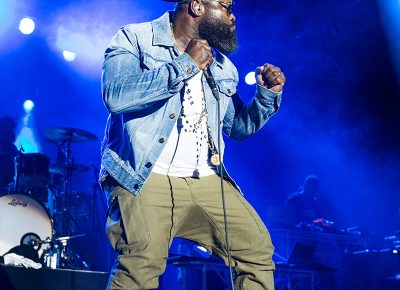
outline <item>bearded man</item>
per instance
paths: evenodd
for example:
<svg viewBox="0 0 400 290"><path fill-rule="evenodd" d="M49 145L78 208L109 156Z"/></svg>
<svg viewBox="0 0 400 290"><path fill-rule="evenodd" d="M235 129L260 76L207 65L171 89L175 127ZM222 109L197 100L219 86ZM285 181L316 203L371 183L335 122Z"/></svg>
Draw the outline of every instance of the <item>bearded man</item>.
<svg viewBox="0 0 400 290"><path fill-rule="evenodd" d="M235 182L228 175L222 163L224 148L223 140L217 144L222 134L237 140L244 140L260 129L279 108L282 89L286 80L284 75L278 67L268 64L258 67L256 71L257 85L255 95L249 103L244 104L237 93L238 75L236 68L225 55L234 52L238 47L236 34L235 19L231 0L165 0L171 2L177 2L175 10L168 12L152 22L128 25L120 29L111 41L105 55L102 84L103 100L109 113L102 149L102 167L100 180L108 201L108 208L106 229L110 242L118 254L118 258L111 272L108 289L157 289L159 277L165 270L169 247L174 236L197 242L214 255L219 256L228 264L228 257L221 190L221 182L224 186L231 256L230 261L236 272L236 289L274 289L273 276L274 265L272 260L273 248L268 231L255 211L244 198ZM219 95L219 107L210 87L204 76L209 71L214 78ZM218 107L221 115L219 123L217 116ZM224 180L219 181L222 173Z"/></svg>

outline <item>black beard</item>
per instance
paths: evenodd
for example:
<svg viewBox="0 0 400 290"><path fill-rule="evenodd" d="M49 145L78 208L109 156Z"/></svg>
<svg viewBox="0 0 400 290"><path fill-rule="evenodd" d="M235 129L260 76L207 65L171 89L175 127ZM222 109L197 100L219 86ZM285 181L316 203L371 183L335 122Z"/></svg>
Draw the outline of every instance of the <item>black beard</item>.
<svg viewBox="0 0 400 290"><path fill-rule="evenodd" d="M230 30L234 25L229 25L221 22L220 20L209 15L200 22L198 27L199 33L200 38L207 40L210 46L216 49L225 54L231 54L237 50L238 46L238 42L235 30Z"/></svg>

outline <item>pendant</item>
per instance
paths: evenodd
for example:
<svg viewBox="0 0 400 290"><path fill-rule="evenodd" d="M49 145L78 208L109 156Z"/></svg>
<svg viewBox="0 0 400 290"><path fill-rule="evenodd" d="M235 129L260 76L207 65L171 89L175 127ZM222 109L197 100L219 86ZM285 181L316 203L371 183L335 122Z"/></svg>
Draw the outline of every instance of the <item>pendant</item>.
<svg viewBox="0 0 400 290"><path fill-rule="evenodd" d="M213 164L215 166L219 166L221 164L219 154L216 153L212 155L210 159L212 165Z"/></svg>

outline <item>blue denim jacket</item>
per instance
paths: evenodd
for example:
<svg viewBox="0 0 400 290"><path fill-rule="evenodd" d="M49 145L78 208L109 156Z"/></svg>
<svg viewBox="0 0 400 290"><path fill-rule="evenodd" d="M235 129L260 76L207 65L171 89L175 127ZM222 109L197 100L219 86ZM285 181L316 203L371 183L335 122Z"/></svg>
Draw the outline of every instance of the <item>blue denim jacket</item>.
<svg viewBox="0 0 400 290"><path fill-rule="evenodd" d="M112 39L105 55L102 79L102 91L104 103L109 112L102 148L102 166L100 176L101 182L109 174L126 189L137 195L151 172L153 167L164 147L182 108L181 99L185 82L199 72L199 68L187 53L180 54L176 47L170 25L170 11L152 22L128 25L120 29ZM244 140L261 128L278 109L282 96L258 85L254 98L247 104L243 103L237 92L238 74L235 67L227 57L215 51L214 61L210 68L218 87L220 95L221 126L225 135L237 140ZM206 81L204 84L209 123L213 140L218 140L217 119L217 104ZM221 156L223 156L224 145L221 137Z"/></svg>

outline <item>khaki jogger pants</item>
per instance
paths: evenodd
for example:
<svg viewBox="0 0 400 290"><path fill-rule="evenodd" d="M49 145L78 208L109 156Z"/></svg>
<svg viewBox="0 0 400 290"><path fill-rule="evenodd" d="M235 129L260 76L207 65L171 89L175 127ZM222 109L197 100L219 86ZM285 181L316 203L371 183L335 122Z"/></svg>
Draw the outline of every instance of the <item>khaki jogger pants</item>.
<svg viewBox="0 0 400 290"><path fill-rule="evenodd" d="M174 236L197 242L214 255L221 257L227 265L227 256L225 244L225 234L219 176L215 175L198 178L187 178L173 177L152 173L142 189L139 196L135 196L117 184L105 186L105 192L109 199L109 208L106 228L109 239L113 247L118 254L118 258L111 272L108 289L158 289L158 278L165 270L169 247ZM274 290L273 272L274 266L272 259L273 248L269 234L265 226L255 211L238 191L228 181L224 181L227 212L228 230L231 248L232 262L237 275L235 289L257 290L261 289L268 290Z"/></svg>

